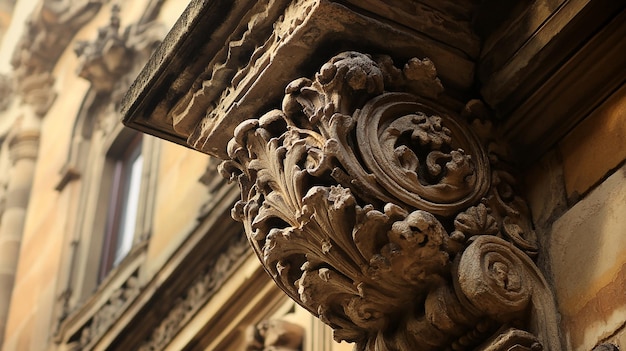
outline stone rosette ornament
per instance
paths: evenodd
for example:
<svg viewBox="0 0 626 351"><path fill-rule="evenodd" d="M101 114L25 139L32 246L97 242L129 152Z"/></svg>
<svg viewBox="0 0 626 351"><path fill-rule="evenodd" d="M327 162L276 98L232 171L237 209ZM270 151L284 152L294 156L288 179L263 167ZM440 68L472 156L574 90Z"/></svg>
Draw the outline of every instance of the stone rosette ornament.
<svg viewBox="0 0 626 351"><path fill-rule="evenodd" d="M515 193L515 178L506 158L506 151L495 138L486 108L479 101L470 101L460 114L450 111L439 99L443 89L431 60L412 59L402 68L395 67L389 56L374 57L356 52L342 52L323 65L313 80L301 77L287 86L281 108L240 124L228 146L229 159L219 166L223 175L240 183L242 198L234 207L232 216L243 222L249 240L266 270L289 296L333 328L335 339L356 343L356 350L560 350L553 298L542 275L533 262L538 249L525 202Z"/></svg>

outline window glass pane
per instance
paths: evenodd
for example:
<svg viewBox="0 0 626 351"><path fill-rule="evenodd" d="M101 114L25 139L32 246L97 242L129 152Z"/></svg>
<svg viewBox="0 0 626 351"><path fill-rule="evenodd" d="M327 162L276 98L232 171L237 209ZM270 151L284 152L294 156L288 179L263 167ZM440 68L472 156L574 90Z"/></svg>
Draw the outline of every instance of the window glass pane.
<svg viewBox="0 0 626 351"><path fill-rule="evenodd" d="M139 197L141 184L141 176L143 164L143 157L138 151L130 161L126 170L125 179L126 183L125 190L125 194L122 194L124 202L121 205L122 212L118 232L117 242L113 266L117 265L128 253L132 247L137 217L139 201Z"/></svg>

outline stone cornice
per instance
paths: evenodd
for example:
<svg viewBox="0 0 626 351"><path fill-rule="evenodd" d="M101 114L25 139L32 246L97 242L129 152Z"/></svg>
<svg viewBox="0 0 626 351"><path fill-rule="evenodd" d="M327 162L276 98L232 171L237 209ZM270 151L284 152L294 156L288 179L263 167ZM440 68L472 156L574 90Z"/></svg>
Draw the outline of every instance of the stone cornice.
<svg viewBox="0 0 626 351"><path fill-rule="evenodd" d="M483 99L496 113L505 126L506 135L520 164L525 166L537 160L614 91L626 81L626 72L623 68L626 63L624 36L626 32L626 3L619 1L603 0L597 1L583 0L533 1L509 14L508 20L500 20L501 25L485 35L483 49L478 64L476 79ZM494 1L485 1L484 14L503 18Z"/></svg>
<svg viewBox="0 0 626 351"><path fill-rule="evenodd" d="M341 48L368 47L369 51L408 56L430 57L433 61L454 62L454 65L443 65L440 75L451 91L467 93L473 82L473 65L471 56L477 53L477 38L470 34L469 23L459 20L447 35L458 41L459 48L423 35L437 21L453 21L449 14L425 5L411 15L406 12L393 12L393 7L377 0L358 4L311 0L294 2L286 6L285 1L269 1L259 2L244 13L221 8L225 23L236 23L230 32L224 33L224 28L215 28L210 41L196 35L202 31L189 24L205 25L212 22L213 11L202 12L197 8L202 3L194 1L170 34L130 91L123 105L126 123L141 130L184 145L191 145L207 153L223 155L223 151L210 145L203 146L209 136L224 141L232 132L234 124L280 100L278 94L293 77L312 72L313 66L323 61L311 62L310 51L333 53ZM390 11L374 18L367 9L377 6L387 6ZM156 82L167 89L146 90ZM193 63L186 62L185 52L193 53ZM440 7L450 6L449 2L441 2ZM176 58L170 58L171 52L177 51ZM223 43L217 49L213 47L216 42ZM201 49L191 47L190 41ZM422 23L411 27L408 23Z"/></svg>
<svg viewBox="0 0 626 351"><path fill-rule="evenodd" d="M455 85L446 79L446 69L457 68L452 75L460 76L465 60L477 62L476 76L471 63L467 63L470 84L457 84L459 89L471 94L473 89L479 88L486 102L506 125L507 135L521 163L527 164L536 159L593 109L598 103L626 80L619 68L625 64L622 53L624 20L616 17L623 17L624 3L606 0L555 1L545 8L540 2L506 9L510 13L503 17L499 7L488 1L477 7L471 1L453 2L420 1L407 8L405 2L391 3L370 0L366 1L343 1L341 7L354 14L376 15L375 22L383 24L382 32L396 27L415 33L422 31L432 36L431 43L442 43L460 59L439 59L427 50L411 53L411 47L423 44L420 40L405 39L412 45L395 48L392 39L369 51L407 57L430 57L438 66L448 90ZM230 121L259 112L275 98L267 84L283 85L291 78L312 72L296 56L280 63L281 52L272 52L265 41L254 36L229 38L239 28L248 28L249 13L256 13L252 7L231 9L232 3L194 1L130 91L122 105L125 123L140 130L186 146L193 145L204 152L215 153L215 141L203 148L204 136L198 129L213 129L217 143L225 141L221 133L228 134L233 126L218 123L214 117L204 118L208 110ZM358 31L363 43L373 39L371 33L343 23L339 8L329 14L329 27L341 22L340 28L334 28L334 45L347 49L351 32ZM249 89L234 89L228 80L233 74L208 78L207 74L218 68L253 72L237 74L236 83L265 76L267 81ZM481 53L475 56L478 40L468 32L465 25L474 20L489 19L496 16L495 28L481 31L484 46ZM241 47L240 39L255 47L254 56L227 56L215 43L230 50L229 42L237 43L236 48ZM201 85L208 90L202 103L181 108L181 101L192 100L184 93ZM250 57L258 61L262 54L269 53L278 68L259 66L263 73L250 69ZM315 17L315 9L338 5L333 1L301 2L301 6L315 3L309 18ZM458 25L456 32L442 33L436 25L452 20ZM328 47L299 43L298 50L315 50L319 53L328 53ZM420 8L430 9L418 20L411 20ZM297 23L300 28L314 28L315 21ZM290 32L293 44L299 42L297 30ZM230 29L215 18L224 18L226 23L237 23ZM207 31L211 33L211 46L205 46ZM393 38L396 32L387 32L384 38ZM179 114L172 110L177 103ZM593 72L581 67L593 67ZM194 53L186 58L184 52ZM229 59L235 65L228 67Z"/></svg>

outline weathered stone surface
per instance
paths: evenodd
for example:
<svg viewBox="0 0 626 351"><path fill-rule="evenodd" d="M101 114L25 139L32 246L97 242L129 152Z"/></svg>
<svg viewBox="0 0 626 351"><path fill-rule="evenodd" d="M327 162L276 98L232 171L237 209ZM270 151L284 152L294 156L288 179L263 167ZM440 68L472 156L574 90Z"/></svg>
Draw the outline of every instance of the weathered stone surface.
<svg viewBox="0 0 626 351"><path fill-rule="evenodd" d="M562 317L561 325L569 347L573 350L589 350L600 340L609 336L622 326L626 312L626 237L626 219L623 215L626 211L626 168L621 168L556 221L551 234L550 255L551 268L553 273L557 300Z"/></svg>
<svg viewBox="0 0 626 351"><path fill-rule="evenodd" d="M290 3L276 0L259 2L254 6L244 6L245 2L236 2L229 6L216 2L215 11L223 11L221 18L227 18L230 28L202 16L214 16L216 12L201 12L198 7L205 6L198 2L191 3L185 18L170 34L183 46L197 34L187 32L191 24L197 21L216 24L212 41L205 43L204 39L196 38L195 45L200 45L203 53L201 60L194 59L191 66L181 66L182 56L173 57L170 38L157 53L158 61L153 60L130 91L124 107L125 123L175 142L192 145L201 151L225 157L223 149L215 145L226 143L236 125L251 115L258 114L270 106L279 104L283 89L294 78L309 74L315 66L323 63L320 55L308 55L313 51L330 55L342 50L367 47L370 52L408 57L429 58L443 67L439 74L451 91L464 95L471 88L474 66L471 57L476 56L477 38L471 35L466 12L474 6L470 4L456 5L446 2L432 7L417 5L410 11L393 11L391 6L380 1L374 1L340 4L333 1L307 1ZM387 8L380 15L391 17L383 20L362 9ZM163 89L144 91L150 82L160 78ZM449 29L443 30L435 25L440 21L450 23ZM435 26L439 31L439 41L429 36ZM443 42L444 37L457 42L459 49ZM403 25L390 25L389 21L411 24L412 30ZM447 13L440 9L447 7L457 10ZM217 42L222 43L220 47L214 47Z"/></svg>
<svg viewBox="0 0 626 351"><path fill-rule="evenodd" d="M129 95L125 121L130 125L227 160L223 165L224 173L240 182L243 197L232 212L245 224L249 240L268 271L287 294L335 329L336 337L357 342L357 349L445 348L491 350L515 348L561 350L551 292L532 259L538 252L525 204L516 194L516 180L507 164L500 174L502 149L484 140L497 132L481 129L488 118L469 106L462 117L474 116L475 125L455 124L463 95L480 84L484 99L504 117L505 136L512 141L519 160L526 165L540 157L623 81L624 3L584 1L524 1L503 33L494 28L478 58L475 38L467 30L474 2L341 1L302 1L213 2L215 12L203 12L208 3L194 1L174 35L176 39L165 45ZM546 233L551 223L566 207L560 161L554 153L527 175L536 223L553 245L561 233ZM452 93L438 100L434 83L422 90L407 86L412 77L433 73L431 62L442 68L438 74ZM354 52L323 62L337 52L356 49L374 54L367 59ZM400 61L415 56L404 69L395 68L380 52ZM475 60L481 66L477 85L471 85ZM194 52L194 58L170 56L177 52ZM506 328L510 325L523 326L533 333ZM219 13L224 22L208 21ZM199 36L211 33L209 43ZM555 197L545 202L546 191Z"/></svg>
<svg viewBox="0 0 626 351"><path fill-rule="evenodd" d="M515 194L515 181L492 131L479 101L471 101L460 116L444 108L437 99L443 89L431 60L412 59L400 70L388 56L371 56L356 52L343 52L331 58L312 79L298 78L287 86L281 109L272 110L257 119L246 120L237 127L227 149L230 158L219 166L225 176L239 181L243 198L234 207L233 216L242 221L253 248L278 285L293 299L333 328L335 339L355 342L357 350L462 349L478 347L487 351L541 345L547 350L560 350L555 307L546 281L530 258L537 250L524 201ZM523 332L516 328L502 334L510 324L529 329Z"/></svg>
<svg viewBox="0 0 626 351"><path fill-rule="evenodd" d="M495 108L504 120L505 135L515 150L517 160L525 165L535 161L556 144L570 130L583 119L601 102L623 84L626 74L622 68L626 63L625 59L626 43L623 39L626 34L626 3L613 1L583 1L565 1L537 31L528 38L515 54L511 56L506 68L493 73L489 79L492 84L485 84L482 89L483 96L491 107ZM543 4L552 1L536 1Z"/></svg>
<svg viewBox="0 0 626 351"><path fill-rule="evenodd" d="M552 151L545 156L531 167L524 175L525 194L530 207L534 225L540 228L549 230L552 222L562 214L568 207L565 189L563 171L563 166L560 154L556 151Z"/></svg>
<svg viewBox="0 0 626 351"><path fill-rule="evenodd" d="M586 119L577 126L573 131L569 133L559 145L563 158L564 172L568 198L575 198L587 192L591 187L604 178L606 174L619 165L626 157L626 85L624 85L601 105Z"/></svg>

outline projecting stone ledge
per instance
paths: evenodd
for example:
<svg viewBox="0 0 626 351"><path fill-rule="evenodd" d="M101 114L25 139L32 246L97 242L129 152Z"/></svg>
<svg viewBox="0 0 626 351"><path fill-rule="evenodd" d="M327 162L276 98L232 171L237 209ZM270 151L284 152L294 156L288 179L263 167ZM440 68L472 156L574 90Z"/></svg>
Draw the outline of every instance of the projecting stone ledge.
<svg viewBox="0 0 626 351"><path fill-rule="evenodd" d="M401 60L428 57L440 66L439 74L451 95L465 96L473 84L474 62L480 43L469 28L473 7L469 1L460 5L452 1L427 1L408 4L404 1L334 1L312 0L291 2L286 0L250 1L215 0L192 2L129 91L123 103L124 123L145 132L214 155L226 157L225 143L230 139L236 125L250 117L279 106L286 85L296 77L311 75L326 59L343 50L357 49L374 54L386 54Z"/></svg>

